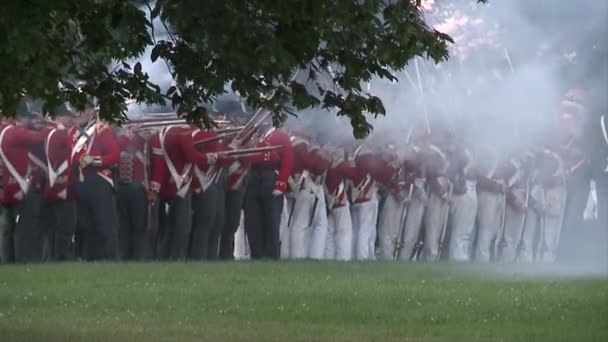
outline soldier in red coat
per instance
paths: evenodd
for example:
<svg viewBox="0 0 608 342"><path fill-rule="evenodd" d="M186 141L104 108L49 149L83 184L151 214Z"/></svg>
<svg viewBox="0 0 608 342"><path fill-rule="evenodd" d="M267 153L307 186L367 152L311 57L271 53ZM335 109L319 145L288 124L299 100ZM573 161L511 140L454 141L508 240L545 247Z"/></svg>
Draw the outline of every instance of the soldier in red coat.
<svg viewBox="0 0 608 342"><path fill-rule="evenodd" d="M552 263L556 260L556 256L560 241L566 197L566 188L564 163L555 146L550 146L537 153L534 167L535 173L530 200L530 206L535 213L529 217L530 223L526 222L525 245L521 252L525 255L522 261L530 261L532 252L536 261ZM535 244L530 244L535 240L531 239L534 233L538 238Z"/></svg>
<svg viewBox="0 0 608 342"><path fill-rule="evenodd" d="M453 192L450 207L450 230L448 251L449 255L449 260L453 261L462 262L470 261L472 257L472 249L475 236L475 224L476 220L478 203L477 196L477 180L475 160L472 152L462 141L456 144L455 148L450 154L450 167L448 171L448 175L453 185Z"/></svg>
<svg viewBox="0 0 608 342"><path fill-rule="evenodd" d="M235 234L240 224L247 183L246 178L248 174L250 163L249 159L242 158L241 159L232 161L225 169L225 213L224 226L222 230L220 242L220 251L219 255L221 259L228 260L234 259L235 243ZM217 111L226 114L235 126L245 125L249 115L239 101L224 101L216 107Z"/></svg>
<svg viewBox="0 0 608 342"><path fill-rule="evenodd" d="M507 181L514 175L515 170L507 160L502 159L497 155L497 151L491 151L492 154L488 155L480 154L479 170L477 182L478 194L478 225L475 250L475 260L482 262L489 262L496 259L498 250L497 251L498 244L502 237L502 233L504 228L507 193L508 188Z"/></svg>
<svg viewBox="0 0 608 342"><path fill-rule="evenodd" d="M216 131L194 128L190 133L181 135L182 148L185 153L187 160L193 164L193 193L192 197L193 215L192 230L189 251L189 258L196 260L213 260L218 258L220 236L224 225L225 207L225 193L223 168L230 161L219 153L226 149L219 140L205 142L206 139L214 139L217 135Z"/></svg>
<svg viewBox="0 0 608 342"><path fill-rule="evenodd" d="M426 188L426 167L420 146L415 144L406 147L402 169L409 200L398 258L405 261L414 260L419 252L422 245L420 237L421 233L424 214L428 198L428 192Z"/></svg>
<svg viewBox="0 0 608 342"><path fill-rule="evenodd" d="M424 217L424 244L423 251L424 259L428 261L435 261L440 258L444 244L444 240L446 233L449 210L449 202L452 194L450 190L451 186L450 180L447 173L449 165L449 161L447 157L445 145L436 145L432 144L426 147L425 160L425 165L429 195Z"/></svg>
<svg viewBox="0 0 608 342"><path fill-rule="evenodd" d="M71 163L73 167L72 181L75 188L75 195L78 202L78 216L77 239L80 244L81 257L86 260L118 259L118 216L115 198L114 178L112 169L116 167L120 160L120 151L113 132L109 124L98 120L94 109L89 107L77 117L77 124L71 129L69 134L71 142Z"/></svg>
<svg viewBox="0 0 608 342"><path fill-rule="evenodd" d="M327 207L324 184L324 180L327 176L327 172L330 166L331 157L325 153L317 144L313 143L309 147L308 160L307 167L310 173L312 189L315 196L313 206L313 211L310 218L311 234L310 243L308 253L310 259L325 259L325 253L329 222L328 223Z"/></svg>
<svg viewBox="0 0 608 342"><path fill-rule="evenodd" d="M378 238L378 257L385 260L392 260L398 246L398 242L404 217L405 205L404 184L401 183L401 164L395 150L392 146L381 146L377 153L367 160L367 166L373 179L377 182L384 195L384 199L383 204L379 211L377 232Z"/></svg>
<svg viewBox="0 0 608 342"><path fill-rule="evenodd" d="M151 223L147 222L149 217L147 194L148 180L149 146L148 142L149 134L134 127L119 130L117 137L117 142L121 151L120 156L118 185L116 194L117 198L120 225L119 234L119 248L121 260L146 260L152 258L153 252L151 233L148 228Z"/></svg>
<svg viewBox="0 0 608 342"><path fill-rule="evenodd" d="M43 129L38 116L28 111L21 113L18 125L6 120L0 128L0 156L2 160L3 174L3 192L2 205L7 212L5 225L2 229L2 245L3 258L5 262L32 262L43 261L44 225L40 222L43 202L39 173L34 183L32 182L31 167L29 155L34 149L41 147L48 129Z"/></svg>
<svg viewBox="0 0 608 342"><path fill-rule="evenodd" d="M50 260L71 260L75 258L73 240L76 231L77 219L76 203L71 185L71 147L68 134L68 130L74 126L74 115L67 106L63 106L60 112L56 113L57 117L57 123L47 135L44 143L45 157L44 161L47 167L44 195L45 204L43 209L48 227L48 249Z"/></svg>
<svg viewBox="0 0 608 342"><path fill-rule="evenodd" d="M349 183L350 187L351 212L353 224L354 259L363 260L375 259L375 254L376 226L378 214L377 181L372 177L373 167L371 162L375 157L375 151L371 148L365 145L361 145L351 156L355 163L354 176Z"/></svg>
<svg viewBox="0 0 608 342"><path fill-rule="evenodd" d="M347 161L344 149L334 145L328 145L323 147L331 162L328 168L324 183L327 207L329 212L328 219L328 228L325 257L328 259L334 259L347 261L353 259L353 231L349 200L347 194L346 183L355 178L355 168L354 161Z"/></svg>
<svg viewBox="0 0 608 342"><path fill-rule="evenodd" d="M245 201L245 228L251 249L251 258L256 259L265 258L278 259L280 255L279 229L283 205L284 195L288 187L288 179L293 166L293 153L289 135L283 130L279 128L272 128L267 124L262 130L264 134L258 143L258 147L271 146L281 146L283 150L267 152L251 159L252 164L248 179L247 191Z"/></svg>
<svg viewBox="0 0 608 342"><path fill-rule="evenodd" d="M192 165L188 160L182 148L181 137L182 135L191 133L191 126L166 126L150 138L150 145L152 149L150 183L148 191L149 200L158 205L159 223L156 247L158 257L162 259L183 260L187 257L192 226L192 203L191 199Z"/></svg>
<svg viewBox="0 0 608 342"><path fill-rule="evenodd" d="M288 181L288 192L287 205L281 225L281 257L320 259L324 257L327 228L326 206L323 191L322 179L329 164L325 157L320 154L318 146L314 144L306 131L302 131L294 134L291 139L294 156L294 166Z"/></svg>

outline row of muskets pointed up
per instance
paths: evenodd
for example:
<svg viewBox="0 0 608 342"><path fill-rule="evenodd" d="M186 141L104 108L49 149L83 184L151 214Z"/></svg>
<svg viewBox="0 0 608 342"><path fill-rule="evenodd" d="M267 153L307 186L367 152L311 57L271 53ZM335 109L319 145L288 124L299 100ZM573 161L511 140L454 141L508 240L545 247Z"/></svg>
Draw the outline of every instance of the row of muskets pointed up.
<svg viewBox="0 0 608 342"><path fill-rule="evenodd" d="M217 128L200 129L171 114L149 114L115 127L97 119L94 107L77 113L65 106L52 121L27 109L14 120L3 118L0 127L0 153L2 168L2 261L7 262L36 262L50 260L197 260L246 258L367 260L365 259L554 262L559 245L567 198L566 179L583 164L583 154L572 135L566 143L541 144L504 158L490 153L477 153L456 135L445 130L410 131L406 140L376 139L358 141L333 137L321 142L312 129L297 124L287 128L274 128L268 111L245 112L237 98L220 101L211 117ZM563 119L570 120L581 110L574 92L564 102Z"/></svg>

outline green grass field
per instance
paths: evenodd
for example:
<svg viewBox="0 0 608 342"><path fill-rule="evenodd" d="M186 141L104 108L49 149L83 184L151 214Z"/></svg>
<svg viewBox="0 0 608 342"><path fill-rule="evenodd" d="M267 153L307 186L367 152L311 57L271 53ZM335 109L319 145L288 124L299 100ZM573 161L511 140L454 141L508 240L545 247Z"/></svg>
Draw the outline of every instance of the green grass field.
<svg viewBox="0 0 608 342"><path fill-rule="evenodd" d="M608 278L600 276L578 278L546 275L539 277L533 268L524 271L502 270L490 266L409 264L391 263L246 262L218 263L73 264L0 265L0 341L284 341L293 340L316 341L455 341L557 341L608 341Z"/></svg>

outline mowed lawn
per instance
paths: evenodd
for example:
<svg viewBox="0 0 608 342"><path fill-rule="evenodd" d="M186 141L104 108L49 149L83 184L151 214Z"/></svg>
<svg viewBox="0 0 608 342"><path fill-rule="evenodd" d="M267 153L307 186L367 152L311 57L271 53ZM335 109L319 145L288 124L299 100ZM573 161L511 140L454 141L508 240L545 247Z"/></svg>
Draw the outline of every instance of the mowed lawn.
<svg viewBox="0 0 608 342"><path fill-rule="evenodd" d="M358 341L493 341L608 341L608 279L602 276L577 277L540 274L533 269L521 272L515 267L485 266L436 264L305 262L217 262L213 263L165 263L0 265L0 341Z"/></svg>

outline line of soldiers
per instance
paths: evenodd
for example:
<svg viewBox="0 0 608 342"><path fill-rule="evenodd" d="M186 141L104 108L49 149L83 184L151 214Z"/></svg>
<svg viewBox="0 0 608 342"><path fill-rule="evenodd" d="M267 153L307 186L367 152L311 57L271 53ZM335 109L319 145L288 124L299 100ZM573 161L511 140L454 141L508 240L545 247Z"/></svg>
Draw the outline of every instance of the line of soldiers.
<svg viewBox="0 0 608 342"><path fill-rule="evenodd" d="M229 135L184 124L171 124L149 131L136 124L126 128L113 127L96 119L94 107L77 114L65 109L52 123L31 111L20 116L18 122L4 119L0 125L0 154L3 174L2 205L5 218L2 230L2 261L31 262L50 260L182 260L303 258L348 260L385 259L412 260L542 261L554 262L567 203L567 178L583 166L584 154L570 145L544 145L501 160L494 151L472 150L460 138L440 130L408 134L406 140L372 140L359 144L333 140L319 144L313 131L302 127L276 130L265 116L255 124L237 101L226 102L219 112L229 115L233 126L244 127Z"/></svg>

